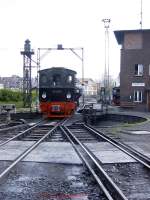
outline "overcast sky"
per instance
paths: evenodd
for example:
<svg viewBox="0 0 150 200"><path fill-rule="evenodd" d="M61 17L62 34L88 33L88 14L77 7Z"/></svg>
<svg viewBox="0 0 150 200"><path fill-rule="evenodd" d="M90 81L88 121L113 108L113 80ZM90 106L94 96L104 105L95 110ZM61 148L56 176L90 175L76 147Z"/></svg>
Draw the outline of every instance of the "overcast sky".
<svg viewBox="0 0 150 200"><path fill-rule="evenodd" d="M37 48L47 47L45 48L55 48L57 44L61 44L66 48L84 47L84 61L85 77L89 77L95 79L100 79L104 71L104 60L105 56L104 51L104 42L105 36L104 31L104 25L101 19L110 18L111 20L109 32L110 32L110 74L114 77L118 76L120 65L120 47L118 45L114 35L114 30L139 29L140 27L140 10L141 0L0 0L0 76L10 76L14 74L22 76L23 66L23 59L20 52L24 45L24 41L28 38L31 42L31 45L36 54ZM42 68L48 68L54 66L62 66L77 70L79 78L81 75L81 62L75 55L70 52L62 52L51 51L41 62ZM143 0L143 28L148 29L150 28L149 10L150 6L150 0ZM36 56L34 58L36 61Z"/></svg>

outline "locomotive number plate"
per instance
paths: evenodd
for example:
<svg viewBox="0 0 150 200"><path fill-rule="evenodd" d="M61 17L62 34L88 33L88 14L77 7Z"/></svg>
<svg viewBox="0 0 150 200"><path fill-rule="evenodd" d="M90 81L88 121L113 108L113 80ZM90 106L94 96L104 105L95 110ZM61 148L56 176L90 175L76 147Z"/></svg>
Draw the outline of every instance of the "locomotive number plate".
<svg viewBox="0 0 150 200"><path fill-rule="evenodd" d="M52 109L53 113L55 111L60 111L60 105L52 105Z"/></svg>

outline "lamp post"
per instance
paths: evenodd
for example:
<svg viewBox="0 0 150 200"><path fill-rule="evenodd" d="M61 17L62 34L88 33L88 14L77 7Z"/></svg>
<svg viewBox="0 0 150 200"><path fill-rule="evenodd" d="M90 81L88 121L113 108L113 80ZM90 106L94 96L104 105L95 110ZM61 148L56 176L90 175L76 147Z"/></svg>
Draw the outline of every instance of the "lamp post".
<svg viewBox="0 0 150 200"><path fill-rule="evenodd" d="M109 75L110 77L109 72L109 25L111 21L110 19L103 19L102 22L104 23L105 33L105 63L104 78L104 82L105 92L106 90L105 94L106 106L106 112L108 109L108 99L110 103L110 82L109 77L110 79Z"/></svg>

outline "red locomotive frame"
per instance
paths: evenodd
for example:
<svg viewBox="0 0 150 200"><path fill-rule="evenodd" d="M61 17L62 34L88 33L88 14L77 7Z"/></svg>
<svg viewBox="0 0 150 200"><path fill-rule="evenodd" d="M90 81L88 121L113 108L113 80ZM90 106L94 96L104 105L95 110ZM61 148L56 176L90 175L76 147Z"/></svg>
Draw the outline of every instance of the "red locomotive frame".
<svg viewBox="0 0 150 200"><path fill-rule="evenodd" d="M76 108L77 107L75 102L41 102L40 104L40 108L41 112L49 118L66 118L71 116L75 112Z"/></svg>

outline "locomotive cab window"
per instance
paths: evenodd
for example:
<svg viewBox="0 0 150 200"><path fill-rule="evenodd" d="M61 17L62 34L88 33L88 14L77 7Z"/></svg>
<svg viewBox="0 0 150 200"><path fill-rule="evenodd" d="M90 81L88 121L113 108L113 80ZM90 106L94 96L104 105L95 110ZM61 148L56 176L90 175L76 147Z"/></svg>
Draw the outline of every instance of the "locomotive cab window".
<svg viewBox="0 0 150 200"><path fill-rule="evenodd" d="M41 81L43 84L47 83L47 76L46 75L42 75L41 77Z"/></svg>
<svg viewBox="0 0 150 200"><path fill-rule="evenodd" d="M56 86L61 85L61 78L60 74L56 74L54 75L53 76L53 86Z"/></svg>
<svg viewBox="0 0 150 200"><path fill-rule="evenodd" d="M67 78L67 83L72 83L73 82L73 78L72 75L69 75Z"/></svg>

